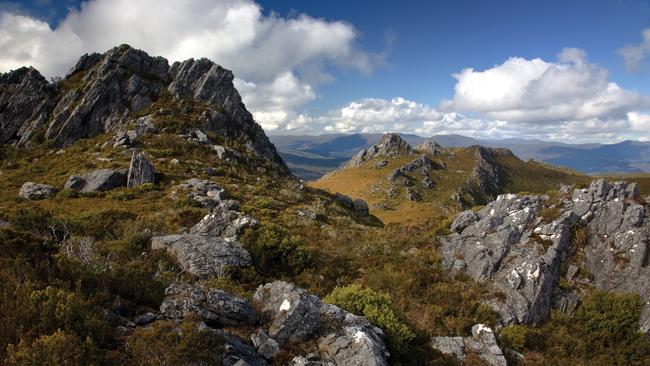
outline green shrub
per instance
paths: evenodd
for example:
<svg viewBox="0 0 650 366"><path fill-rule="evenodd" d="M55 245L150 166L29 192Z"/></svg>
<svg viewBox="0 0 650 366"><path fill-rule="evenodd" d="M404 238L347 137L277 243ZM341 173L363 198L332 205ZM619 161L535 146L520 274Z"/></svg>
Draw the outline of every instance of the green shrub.
<svg viewBox="0 0 650 366"><path fill-rule="evenodd" d="M526 345L526 341L529 334L529 327L522 325L512 325L502 329L500 332L500 338L502 345L513 349L519 352L523 352Z"/></svg>
<svg viewBox="0 0 650 366"><path fill-rule="evenodd" d="M415 334L407 325L393 305L389 296L383 293L377 292L369 288L365 288L356 284L343 287L336 287L323 301L333 304L353 313L367 317L370 322L384 330L387 336L387 343L391 352L395 355L399 357L400 354L408 353L409 344L414 340Z"/></svg>
<svg viewBox="0 0 650 366"><path fill-rule="evenodd" d="M36 206L28 208L22 208L17 210L14 214L9 217L10 222L16 230L23 231L27 231L43 235L49 233L53 220L52 214L48 211Z"/></svg>
<svg viewBox="0 0 650 366"><path fill-rule="evenodd" d="M50 335L43 335L31 342L26 339L21 340L18 346L10 345L7 350L8 356L6 360L8 366L30 366L34 365L53 366L99 365L98 351L94 343L91 338L86 338L84 342L78 335L67 333L59 329Z"/></svg>
<svg viewBox="0 0 650 366"><path fill-rule="evenodd" d="M261 274L268 276L295 276L310 266L312 262L311 254L303 242L299 237L290 235L287 230L276 224L267 224L256 230L249 230L243 235L242 240L246 244L252 255L256 267Z"/></svg>
<svg viewBox="0 0 650 366"><path fill-rule="evenodd" d="M114 209L103 210L103 211L84 213L76 216L70 217L65 220L71 232L83 236L89 236L99 240L106 239L114 239L119 238L122 228L120 224L125 221L133 220L138 216L133 213L126 211Z"/></svg>

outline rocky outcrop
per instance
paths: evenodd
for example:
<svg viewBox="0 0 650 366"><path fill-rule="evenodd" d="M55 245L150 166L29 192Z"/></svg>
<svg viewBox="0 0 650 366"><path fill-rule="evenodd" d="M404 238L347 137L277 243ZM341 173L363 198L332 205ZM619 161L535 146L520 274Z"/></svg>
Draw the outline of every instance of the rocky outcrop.
<svg viewBox="0 0 650 366"><path fill-rule="evenodd" d="M215 183L209 180L203 180L195 178L191 178L184 183L177 186L182 190L188 191L187 197L197 202L200 206L208 209L212 209L222 204L222 201L226 199L227 195L224 189L219 186Z"/></svg>
<svg viewBox="0 0 650 366"><path fill-rule="evenodd" d="M0 75L0 143L14 143L22 146L39 133L53 146L66 146L78 140L114 130L121 130L125 133L113 142L113 146L124 146L131 142L133 135L124 129L133 119L133 115L151 106L166 93L171 94L174 102L195 101L206 107L200 119L202 131L216 133L227 139L239 141L251 154L272 162L280 173L288 173L288 169L260 126L255 122L251 113L247 111L234 85L232 72L206 59L189 60L169 66L168 61L161 57L151 57L143 51L123 45L101 54L94 53L82 56L66 77L60 83L50 84L33 68L23 68Z"/></svg>
<svg viewBox="0 0 650 366"><path fill-rule="evenodd" d="M333 305L325 304L317 297L310 294L294 285L281 281L275 281L258 288L253 298L253 305L258 311L268 332L268 336L273 339L281 346L287 344L298 344L313 340L317 342L321 359L339 365L387 365L388 352L382 340L383 332L379 329L371 325L365 317L353 315Z"/></svg>
<svg viewBox="0 0 650 366"><path fill-rule="evenodd" d="M623 182L610 183L600 179L584 189L563 189L564 196L554 202L545 196L501 195L478 212L467 211L460 214L452 225L453 234L442 238L442 264L454 272L463 271L477 281L489 284L500 294L487 302L500 314L503 324L520 323L537 325L545 320L553 303L570 310L576 306L576 294L558 292L555 286L565 267L568 281L575 281L578 266L591 273L591 278L581 279L600 289L617 292L634 292L650 302L650 272L646 261L650 235L650 224L645 204L641 200L636 185ZM646 333L650 325L650 310L647 304L640 320L640 329ZM583 247L577 248L571 236L579 229L585 235ZM562 262L578 260L570 256L577 251L582 251L579 261L572 266L561 266Z"/></svg>
<svg viewBox="0 0 650 366"><path fill-rule="evenodd" d="M502 178L499 166L496 161L496 157L502 155L513 155L508 149L501 149L487 148L480 146L476 146L474 155L475 163L471 175L467 183L467 187L470 193L475 197L476 203L485 202L486 199L493 199L500 191L502 184Z"/></svg>
<svg viewBox="0 0 650 366"><path fill-rule="evenodd" d="M163 317L170 319L181 319L191 314L196 314L204 321L208 323L220 326L251 325L257 321L257 317L251 305L244 299L229 294L221 290L208 288L199 285L181 284L172 284L165 291L165 297L160 307L160 312Z"/></svg>
<svg viewBox="0 0 650 366"><path fill-rule="evenodd" d="M138 151L134 151L131 160L127 176L127 187L134 188L146 183L155 183L155 171L153 165L145 158L143 153Z"/></svg>
<svg viewBox="0 0 650 366"><path fill-rule="evenodd" d="M41 200L49 197L57 193L58 189L50 185L43 184L30 182L25 182L21 187L19 192L19 196L31 200Z"/></svg>
<svg viewBox="0 0 650 366"><path fill-rule="evenodd" d="M433 348L445 354L453 356L463 362L467 361L468 356L472 355L480 359L490 366L508 366L503 352L498 345L493 330L482 324L477 324L472 327L472 336L468 337L434 337L431 343Z"/></svg>
<svg viewBox="0 0 650 366"><path fill-rule="evenodd" d="M415 154L415 150L397 134L385 134L378 143L361 151L350 160L344 167L357 167L361 165L365 162L378 157L394 157L406 155L411 155Z"/></svg>
<svg viewBox="0 0 650 366"><path fill-rule="evenodd" d="M446 154L446 150L440 145L436 142L433 139L429 138L415 148L417 152L429 154L433 156L440 156Z"/></svg>
<svg viewBox="0 0 650 366"><path fill-rule="evenodd" d="M213 207L212 211L207 215L198 223L190 229L190 234L196 234L220 237L230 241L237 240L245 228L258 226L258 222L247 214L237 211L239 206L237 202L233 200L225 200L220 202L217 206Z"/></svg>
<svg viewBox="0 0 650 366"><path fill-rule="evenodd" d="M121 170L107 169L100 169L78 176L76 175L70 176L64 186L65 189L70 189L78 191L82 193L101 192L113 189L119 187L125 187L127 184L127 178L125 173Z"/></svg>
<svg viewBox="0 0 650 366"><path fill-rule="evenodd" d="M176 258L181 268L186 271L201 278L216 277L221 277L227 275L228 268L233 267L246 267L252 265L251 257L247 250L239 243L235 241L230 241L219 237L196 234L179 234L173 235L152 237L151 248L155 250L165 250Z"/></svg>

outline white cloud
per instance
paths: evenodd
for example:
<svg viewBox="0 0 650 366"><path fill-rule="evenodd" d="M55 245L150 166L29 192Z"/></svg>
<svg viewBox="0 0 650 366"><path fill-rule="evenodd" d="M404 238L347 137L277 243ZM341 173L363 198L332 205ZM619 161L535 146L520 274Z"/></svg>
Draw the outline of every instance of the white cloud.
<svg viewBox="0 0 650 366"><path fill-rule="evenodd" d="M260 6L251 0L165 0L91 0L81 4L80 11L73 10L54 30L45 22L31 17L0 10L0 72L26 65L33 65L46 76L63 75L84 52L103 52L117 45L125 43L154 55L161 55L174 62L190 58L206 57L232 70L239 79L238 85L244 89L244 99L261 123L269 128L283 128L283 124L297 116L297 108L314 99L317 83L333 80L327 70L328 65L356 70L367 74L382 61L382 56L367 53L357 46L358 33L353 26L345 22L319 19L303 14L290 18L284 18L274 14L264 15Z"/></svg>
<svg viewBox="0 0 650 366"><path fill-rule="evenodd" d="M480 72L470 68L453 75L457 80L454 99L441 102L441 107L445 110L457 110L477 113L488 119L503 120L515 123L529 123L558 124L574 120L581 121L593 119L606 120L625 118L627 112L636 108L643 108L650 105L650 98L621 88L616 83L608 81L608 72L603 68L588 61L584 50L574 49L565 49L558 57L559 62L549 62L539 59L510 58L502 64Z"/></svg>
<svg viewBox="0 0 650 366"><path fill-rule="evenodd" d="M634 45L628 45L618 50L619 54L622 56L628 70L632 72L637 71L642 67L644 61L650 53L650 28L649 28L642 31L642 37L643 39L641 43Z"/></svg>

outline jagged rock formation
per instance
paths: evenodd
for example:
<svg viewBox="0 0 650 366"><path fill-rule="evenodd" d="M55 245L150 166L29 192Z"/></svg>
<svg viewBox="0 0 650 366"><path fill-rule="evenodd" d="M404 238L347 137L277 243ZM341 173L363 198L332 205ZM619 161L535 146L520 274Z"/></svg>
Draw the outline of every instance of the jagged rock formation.
<svg viewBox="0 0 650 366"><path fill-rule="evenodd" d="M502 155L514 155L509 149L492 148L488 148L480 146L475 146L476 151L474 155L475 159L475 164L473 168L472 173L467 183L467 189L475 198L483 198L481 197L494 198L499 193L502 185L502 179L500 169L496 161L496 157ZM477 204L483 200L478 199Z"/></svg>
<svg viewBox="0 0 650 366"><path fill-rule="evenodd" d="M380 141L380 142L361 151L350 160L345 166L348 167L357 167L365 162L378 157L393 157L405 155L411 155L415 154L415 150L397 134L385 134Z"/></svg>
<svg viewBox="0 0 650 366"><path fill-rule="evenodd" d="M453 234L442 238L443 265L454 272L463 271L477 281L489 284L502 295L487 300L500 315L503 324L520 323L537 325L545 320L553 304L555 287L566 261L577 261L571 271L565 270L569 281L575 281L578 266L592 275L581 279L584 283L608 291L636 293L650 302L650 271L647 266L647 253L650 242L650 224L645 203L641 200L636 185L623 182L609 183L598 179L585 189L562 189L563 195L557 202L545 196L520 196L512 194L502 195L476 213L467 211L460 214L452 225ZM571 236L577 229L585 231L587 245L577 248ZM650 310L647 304L640 320L640 329L646 333L650 326ZM576 259L571 255L577 251L584 253Z"/></svg>
<svg viewBox="0 0 650 366"><path fill-rule="evenodd" d="M76 175L70 176L64 186L65 189L70 189L78 191L82 193L100 192L105 191L119 187L123 187L127 185L127 178L124 171L111 169L100 169L78 176Z"/></svg>
<svg viewBox="0 0 650 366"><path fill-rule="evenodd" d="M293 285L282 281L275 281L258 288L253 298L253 304L263 319L263 323L268 330L268 335L280 345L291 343L301 343L316 339L320 352L321 358L337 365L387 365L388 352L382 340L383 332L370 324L365 317L357 316L344 311L336 306L322 303L320 299Z"/></svg>
<svg viewBox="0 0 650 366"><path fill-rule="evenodd" d="M436 142L433 139L429 138L415 148L417 152L429 154L433 156L440 156L446 154L446 150L440 145Z"/></svg>
<svg viewBox="0 0 650 366"><path fill-rule="evenodd" d="M57 193L58 189L50 185L43 184L30 182L25 182L21 187L19 192L19 196L31 200L41 200L49 197Z"/></svg>
<svg viewBox="0 0 650 366"><path fill-rule="evenodd" d="M13 143L23 146L40 133L54 146L66 146L80 139L94 136L107 131L122 129L134 118L130 115L144 110L169 94L174 102L189 100L206 104L201 119L201 130L217 133L225 138L240 141L252 154L270 160L285 174L288 170L272 144L247 110L233 84L233 73L206 59L189 60L169 66L168 61L161 57L152 57L142 51L124 45L112 49L103 54L92 53L82 56L63 81L55 85L49 83L33 68L23 68L0 75L0 143Z"/></svg>
<svg viewBox="0 0 650 366"><path fill-rule="evenodd" d="M474 355L484 361L487 365L494 366L508 366L503 352L498 345L492 329L482 324L477 324L472 327L472 336L468 337L434 337L432 340L432 347L445 354L452 355L464 363L468 355Z"/></svg>
<svg viewBox="0 0 650 366"><path fill-rule="evenodd" d="M236 364L265 365L274 361L274 357L283 349L308 353L304 356L296 356L290 364L297 365L350 365L371 366L388 365L387 359L389 355L383 341L383 332L370 324L366 318L351 314L333 305L325 304L318 298L291 284L281 281L276 281L259 287L253 297L252 304L246 300L219 290L196 284L172 284L165 290L165 298L160 307L160 314L146 314L147 322L134 322L147 327L152 322L166 319L178 321L191 315L198 317L199 327L217 332L226 339L225 364L232 365ZM237 335L250 334L252 347L230 333L232 329L238 329Z"/></svg>
<svg viewBox="0 0 650 366"><path fill-rule="evenodd" d="M177 187L188 192L187 197L197 202L201 206L208 209L212 209L221 204L227 197L225 190L210 180L202 180L195 178L191 178L185 183L182 184Z"/></svg>
<svg viewBox="0 0 650 366"><path fill-rule="evenodd" d="M52 85L34 68L21 67L22 68L0 75L0 144L16 141L24 146L39 129L47 123L49 114L55 103L56 88Z"/></svg>
<svg viewBox="0 0 650 366"><path fill-rule="evenodd" d="M233 200L224 200L199 222L189 230L191 234L214 236L220 237L230 241L237 240L245 228L258 226L258 222L250 216L236 210L240 207L237 202Z"/></svg>
<svg viewBox="0 0 650 366"><path fill-rule="evenodd" d="M155 171L153 165L145 158L143 153L138 151L134 151L131 160L127 176L127 187L134 188L146 183L155 183Z"/></svg>

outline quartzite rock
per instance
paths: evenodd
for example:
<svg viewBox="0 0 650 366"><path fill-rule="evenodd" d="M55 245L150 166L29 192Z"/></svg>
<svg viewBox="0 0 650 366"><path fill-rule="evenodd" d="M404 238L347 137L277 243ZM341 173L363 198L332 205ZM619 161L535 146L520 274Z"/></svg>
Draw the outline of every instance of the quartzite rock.
<svg viewBox="0 0 650 366"><path fill-rule="evenodd" d="M468 337L434 337L432 340L432 347L445 354L454 356L461 361L465 361L467 355L474 354L491 366L508 366L504 354L497 343L492 329L482 324L477 324L472 327L472 336Z"/></svg>
<svg viewBox="0 0 650 366"><path fill-rule="evenodd" d="M19 196L31 200L41 200L49 197L57 193L58 189L50 185L43 184L30 182L25 182L21 187L19 192Z"/></svg>
<svg viewBox="0 0 650 366"><path fill-rule="evenodd" d="M380 141L380 142L361 151L350 160L345 166L348 167L357 167L361 165L365 162L378 157L394 157L406 155L411 155L415 154L415 150L397 134L385 134Z"/></svg>
<svg viewBox="0 0 650 366"><path fill-rule="evenodd" d="M110 169L100 169L78 176L70 176L64 186L65 189L72 189L83 193L100 192L110 190L119 187L125 187L127 182L126 175L123 171Z"/></svg>

